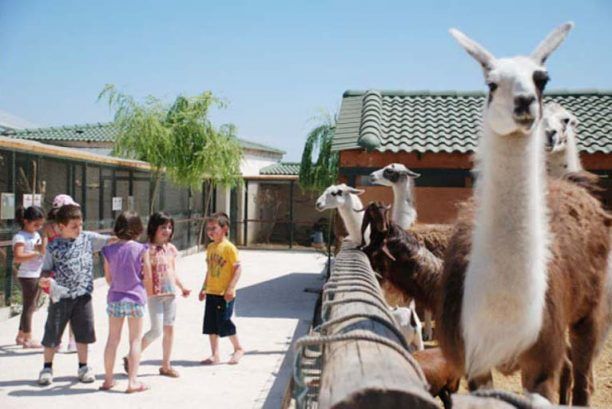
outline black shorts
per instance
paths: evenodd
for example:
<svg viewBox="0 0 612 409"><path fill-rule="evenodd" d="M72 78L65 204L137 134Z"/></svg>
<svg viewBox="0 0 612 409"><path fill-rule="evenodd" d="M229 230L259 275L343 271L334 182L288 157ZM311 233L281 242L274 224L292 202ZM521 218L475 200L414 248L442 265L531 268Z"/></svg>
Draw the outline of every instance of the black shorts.
<svg viewBox="0 0 612 409"><path fill-rule="evenodd" d="M69 321L77 343L88 344L96 342L93 316L92 297L89 293L75 298L64 298L56 303L50 303L48 310L48 314L42 343L45 347L54 348L60 344L62 335L67 324Z"/></svg>
<svg viewBox="0 0 612 409"><path fill-rule="evenodd" d="M223 296L207 294L206 297L206 301L203 328L203 334L215 334L221 337L231 336L236 334L236 328L234 324L231 320L235 299L230 302L226 302Z"/></svg>

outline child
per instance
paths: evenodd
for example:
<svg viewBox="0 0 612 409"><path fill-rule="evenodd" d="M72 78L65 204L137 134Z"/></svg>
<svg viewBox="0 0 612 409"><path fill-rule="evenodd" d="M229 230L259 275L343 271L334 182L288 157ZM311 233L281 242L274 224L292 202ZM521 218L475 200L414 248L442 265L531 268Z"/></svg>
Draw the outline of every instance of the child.
<svg viewBox="0 0 612 409"><path fill-rule="evenodd" d="M179 374L171 365L170 361L173 339L173 328L176 312L175 288L178 287L181 291L183 297L189 297L190 289L185 288L176 273L176 265L177 249L170 242L172 238L174 229L174 220L164 212L157 212L150 217L147 228L147 233L149 241L149 253L151 264L152 285L148 294L148 305L151 322L151 329L143 336L141 350L143 351L157 338L161 335L161 327L163 322L163 356L162 365L159 369L160 375L177 378ZM124 367L130 368L128 361L124 356Z"/></svg>
<svg viewBox="0 0 612 409"><path fill-rule="evenodd" d="M61 340L61 336L69 321L75 336L79 366L78 373L78 378L81 382L88 383L94 382L95 378L92 369L87 365L88 355L88 344L95 342L95 335L92 303L93 279L93 253L102 249L107 243L110 237L91 232L82 232L82 214L79 206L73 204L62 206L57 213L56 220L61 235L48 245L43 260L43 272L54 271L54 281L59 285L67 288L68 296L50 304L42 343L44 347L44 366L39 375L38 384L47 386L53 382L53 375L52 364L55 351ZM48 288L51 284L51 278L41 278L41 287Z"/></svg>
<svg viewBox="0 0 612 409"><path fill-rule="evenodd" d="M44 214L42 209L36 206L32 206L25 209L19 208L16 215L16 219L22 229L13 237L12 242L15 262L20 264L17 276L21 287L23 306L16 343L24 348L41 348L40 343L32 339L32 317L36 307L36 301L39 295L38 282L42 268L42 257L45 251L46 241L42 239L38 232L44 223Z"/></svg>
<svg viewBox="0 0 612 409"><path fill-rule="evenodd" d="M206 299L203 333L209 335L211 350L211 356L200 363L204 365L214 365L220 362L218 346L219 337L229 336L231 343L235 349L228 364L237 364L245 352L239 342L234 324L231 320L236 293L236 285L241 273L237 249L226 237L229 226L229 218L225 213L219 212L212 215L207 222L207 231L209 238L213 241L207 248L207 267L206 277L199 295L200 302Z"/></svg>
<svg viewBox="0 0 612 409"><path fill-rule="evenodd" d="M62 206L67 205L74 205L79 206L79 204L74 201L71 196L64 194L60 194L55 196L52 203L52 208L47 215L47 223L45 224L44 231L46 237L49 243L60 236L59 226L55 220L57 213ZM69 340L64 352L69 353L76 353L76 343L74 338L74 334L69 323L68 325ZM56 352L60 352L62 349L62 345L61 341L56 350ZM52 279L54 276L53 272L50 272L49 275ZM48 293L50 289L45 287L44 291Z"/></svg>
<svg viewBox="0 0 612 409"><path fill-rule="evenodd" d="M131 211L123 211L115 221L114 232L120 241L103 249L105 278L110 287L107 299L107 312L109 316L109 334L104 354L105 366L105 380L100 390L109 390L115 386L113 374L116 352L120 339L124 318L128 318L129 338L129 365L127 393L140 392L149 389L145 384L137 381L137 376L140 359L140 345L142 333L142 320L146 298L145 282L150 287L151 275L151 267L146 246L136 241L143 231L143 225L138 213Z"/></svg>

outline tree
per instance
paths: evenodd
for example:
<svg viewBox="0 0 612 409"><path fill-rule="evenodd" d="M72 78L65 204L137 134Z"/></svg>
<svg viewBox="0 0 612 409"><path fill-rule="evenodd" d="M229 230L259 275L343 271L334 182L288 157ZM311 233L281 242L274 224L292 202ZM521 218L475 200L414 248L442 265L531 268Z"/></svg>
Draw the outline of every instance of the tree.
<svg viewBox="0 0 612 409"><path fill-rule="evenodd" d="M310 131L307 136L300 165L299 178L299 182L301 187L306 190L317 191L321 191L330 185L336 183L338 172L338 153L331 151L336 123L336 118L328 114L323 114L319 116L320 124ZM313 161L313 154L318 153L316 161Z"/></svg>
<svg viewBox="0 0 612 409"><path fill-rule="evenodd" d="M217 129L208 118L210 107L223 107L223 103L208 92L192 97L178 96L171 106L164 105L158 98L148 96L142 104L135 101L133 97L118 92L113 85L106 85L97 99L108 99L109 107L115 110L114 122L119 131L113 150L113 154L148 162L153 167L154 181L154 188L152 193L150 211L154 212L159 183L164 172L178 185L200 190L205 180L210 187L205 203L204 212L208 211L213 190L218 186L234 186L241 183L240 164L242 157L242 150L235 136L235 127L231 125L222 125Z"/></svg>

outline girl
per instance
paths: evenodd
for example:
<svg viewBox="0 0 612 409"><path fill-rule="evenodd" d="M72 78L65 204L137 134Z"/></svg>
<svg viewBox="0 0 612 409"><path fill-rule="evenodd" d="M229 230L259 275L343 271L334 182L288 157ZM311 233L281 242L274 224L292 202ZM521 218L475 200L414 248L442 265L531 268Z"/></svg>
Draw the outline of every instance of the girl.
<svg viewBox="0 0 612 409"><path fill-rule="evenodd" d="M21 287L22 293L23 306L18 333L15 342L25 348L41 348L40 343L32 339L32 316L36 308L36 301L39 295L38 282L42 268L42 259L46 246L46 239L42 239L38 232L44 223L44 214L42 208L35 206L31 206L26 209L21 208L17 209L16 219L22 229L12 238L14 261L20 264L17 276Z"/></svg>
<svg viewBox="0 0 612 409"><path fill-rule="evenodd" d="M110 287L107 300L107 312L109 316L109 333L104 355L105 361L105 380L100 389L109 390L115 385L113 374L116 352L120 339L124 318L128 318L129 336L129 365L127 393L146 391L148 387L143 383L137 381L137 376L140 359L140 342L142 334L142 320L146 298L145 285L150 287L151 279L151 267L146 246L135 241L143 231L143 225L138 213L131 211L123 211L115 221L114 232L120 241L103 248L105 278Z"/></svg>
<svg viewBox="0 0 612 409"><path fill-rule="evenodd" d="M43 230L49 244L56 238L60 236L60 233L58 225L55 220L57 214L60 208L65 205L74 205L79 206L79 204L74 201L71 196L64 194L60 194L55 196L52 203L52 208L47 215L47 222ZM75 337L70 325L68 323L69 341L64 352L67 353L77 353ZM56 350L59 353L62 349L62 344L59 344ZM43 288L43 291L49 293L49 288ZM53 278L54 274L50 271L50 277Z"/></svg>
<svg viewBox="0 0 612 409"><path fill-rule="evenodd" d="M170 242L172 238L174 229L174 221L167 213L159 212L151 216L148 223L147 232L149 243L149 254L151 262L152 283L148 297L148 304L151 322L151 329L143 336L141 349L143 351L157 338L161 335L163 322L163 356L162 365L159 369L160 375L177 378L179 374L171 365L170 361L173 339L173 326L176 314L176 301L175 297L176 287L180 289L183 297L189 297L190 289L185 288L176 273L176 265L177 249ZM124 366L129 367L128 359L124 357Z"/></svg>

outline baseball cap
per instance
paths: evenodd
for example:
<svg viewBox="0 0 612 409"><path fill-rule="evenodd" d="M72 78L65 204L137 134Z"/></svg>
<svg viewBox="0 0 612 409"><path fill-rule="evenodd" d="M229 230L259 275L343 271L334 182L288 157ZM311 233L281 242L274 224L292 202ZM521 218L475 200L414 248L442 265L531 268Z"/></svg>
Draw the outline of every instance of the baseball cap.
<svg viewBox="0 0 612 409"><path fill-rule="evenodd" d="M72 205L81 206L73 200L71 196L64 194L59 194L53 199L52 206L54 208L60 208L65 205Z"/></svg>

